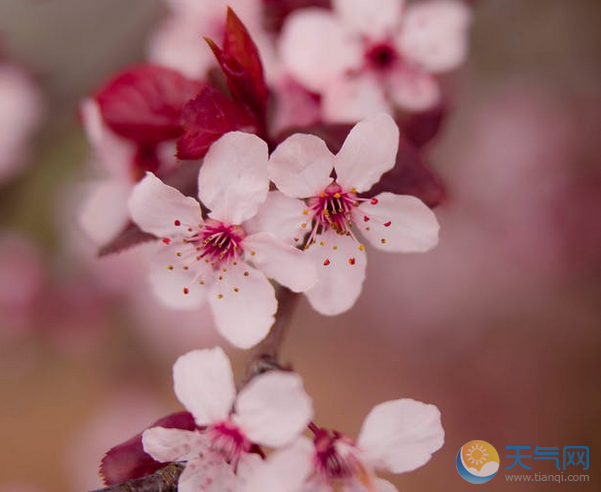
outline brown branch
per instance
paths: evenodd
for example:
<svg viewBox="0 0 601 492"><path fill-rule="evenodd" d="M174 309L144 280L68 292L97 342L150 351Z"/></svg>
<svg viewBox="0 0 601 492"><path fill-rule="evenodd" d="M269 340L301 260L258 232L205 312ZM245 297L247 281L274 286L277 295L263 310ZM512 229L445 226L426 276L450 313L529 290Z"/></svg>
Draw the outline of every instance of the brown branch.
<svg viewBox="0 0 601 492"><path fill-rule="evenodd" d="M177 487L179 478L185 466L179 463L172 463L167 466L150 475L126 481L120 484L109 486L91 492L177 492Z"/></svg>
<svg viewBox="0 0 601 492"><path fill-rule="evenodd" d="M290 320L294 312L295 308L300 296L286 288L280 287L278 291L278 309L275 322L266 338L254 348L248 361L242 378L239 387L243 387L254 377L265 372L272 370L286 370L279 359L280 349L286 335Z"/></svg>

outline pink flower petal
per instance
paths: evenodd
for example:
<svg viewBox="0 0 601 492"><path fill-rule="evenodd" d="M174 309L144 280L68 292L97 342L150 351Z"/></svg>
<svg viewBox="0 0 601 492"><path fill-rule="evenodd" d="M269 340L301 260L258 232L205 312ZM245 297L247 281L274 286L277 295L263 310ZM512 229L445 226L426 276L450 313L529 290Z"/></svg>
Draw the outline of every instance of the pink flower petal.
<svg viewBox="0 0 601 492"><path fill-rule="evenodd" d="M326 121L340 123L353 123L379 112L392 113L392 108L386 99L385 94L380 82L371 76L361 76L357 75L341 78L329 84L323 95L322 104L323 117Z"/></svg>
<svg viewBox="0 0 601 492"><path fill-rule="evenodd" d="M270 372L255 377L238 395L235 406L236 410L235 420L248 438L255 443L272 447L280 447L290 442L301 434L309 422L313 414L312 401L304 390L301 377L296 374L287 372Z"/></svg>
<svg viewBox="0 0 601 492"><path fill-rule="evenodd" d="M436 406L427 404L410 399L402 399L382 403L374 407L364 421L357 443L358 447L365 452L365 459L374 465L382 468L393 473L404 473L415 469L425 464L434 452L442 447L444 440L444 431L441 424L440 412Z"/></svg>
<svg viewBox="0 0 601 492"><path fill-rule="evenodd" d="M221 275L222 279L215 282L209 294L209 301L217 329L230 343L239 348L246 349L251 347L263 339L269 331L274 321L274 316L277 310L277 302L274 288L263 273L239 261L237 265L232 265Z"/></svg>
<svg viewBox="0 0 601 492"><path fill-rule="evenodd" d="M196 78L204 78L210 68L216 66L216 61L206 42L202 38L201 33L205 36L213 36L212 32L203 26L198 17L192 17L185 11L180 14L171 15L161 22L153 33L149 41L148 49L149 59L156 63L169 68L177 70L189 77ZM225 18L225 5L222 13Z"/></svg>
<svg viewBox="0 0 601 492"><path fill-rule="evenodd" d="M132 192L133 186L121 180L114 179L91 183L85 201L81 205L78 216L80 226L89 238L97 245L104 245L113 239L125 228L129 221L128 200Z"/></svg>
<svg viewBox="0 0 601 492"><path fill-rule="evenodd" d="M213 281L215 274L211 266L202 261L194 261L197 253L194 247L188 244L177 244L173 243L169 245L160 244L158 253L151 258L150 273L150 280L155 296L161 301L164 306L174 309L192 310L200 307L206 299L209 287ZM185 261L181 261L182 257Z"/></svg>
<svg viewBox="0 0 601 492"><path fill-rule="evenodd" d="M330 82L343 74L349 69L359 67L362 60L362 44L360 38L341 24L334 14L324 9L311 8L297 11L289 16L284 26L280 40L280 51L283 63L291 74L296 79L309 89L320 93Z"/></svg>
<svg viewBox="0 0 601 492"><path fill-rule="evenodd" d="M362 228L362 232L367 240L375 247L381 250L391 252L423 252L432 249L438 242L439 225L435 215L422 201L415 197L407 195L397 195L386 192L375 197L370 201L362 203L359 207L360 212L369 219Z"/></svg>
<svg viewBox="0 0 601 492"><path fill-rule="evenodd" d="M434 77L417 69L407 69L397 70L391 78L389 92L390 97L394 103L405 110L418 112L430 109L439 103L441 98L440 89L438 83Z"/></svg>
<svg viewBox="0 0 601 492"><path fill-rule="evenodd" d="M228 223L239 224L253 217L257 212L261 204L265 201L269 188L269 180L267 171L268 153L267 144L255 135L239 132L232 132L225 135L212 145L207 153L199 174L199 196L201 200L211 211L211 217Z"/></svg>
<svg viewBox="0 0 601 492"><path fill-rule="evenodd" d="M305 235L305 229L300 225L305 222L306 217L302 212L307 208L304 202L295 198L291 198L276 190L268 193L267 199L261 207L258 213L251 220L244 223L244 227L248 234L252 234L260 232L268 232L278 239L289 244L296 244Z"/></svg>
<svg viewBox="0 0 601 492"><path fill-rule="evenodd" d="M399 130L393 119L388 114L378 113L356 124L350 132L337 155L335 161L335 168L337 176L337 181L345 190L349 191L353 188L360 192L369 190L380 178L383 174L394 167L399 143Z"/></svg>
<svg viewBox="0 0 601 492"><path fill-rule="evenodd" d="M249 478L241 492L297 492L302 489L303 485L313 471L313 461L315 454L314 444L307 437L301 437L289 446L273 453L261 464Z"/></svg>
<svg viewBox="0 0 601 492"><path fill-rule="evenodd" d="M245 250L249 251L248 259L269 278L273 279L294 292L303 292L314 286L317 281L317 275L313 261L300 250L277 239L273 235L264 232L247 237L243 243Z"/></svg>
<svg viewBox="0 0 601 492"><path fill-rule="evenodd" d="M311 289L305 293L313 308L322 314L332 316L346 311L352 307L361 293L363 282L365 278L366 256L365 251L350 237L329 231L325 234L316 236L316 242L304 253L312 257L315 263L319 280L317 284Z"/></svg>
<svg viewBox="0 0 601 492"><path fill-rule="evenodd" d="M155 460L160 462L187 461L197 457L201 452L205 451L209 448L209 444L207 437L196 431L159 427L154 427L144 431L142 435L142 442L145 452L152 456Z"/></svg>
<svg viewBox="0 0 601 492"><path fill-rule="evenodd" d="M457 0L428 0L415 3L408 7L403 20L403 24L397 42L403 55L416 62L430 71L435 72L441 72L451 70L464 61L467 53L467 31L471 18L471 10L465 3Z"/></svg>
<svg viewBox="0 0 601 492"><path fill-rule="evenodd" d="M333 6L334 10L344 23L349 26L372 38L379 39L388 34L399 25L404 4L404 0L378 0L377 5L363 0L333 0Z"/></svg>
<svg viewBox="0 0 601 492"><path fill-rule="evenodd" d="M237 492L238 488L238 480L231 465L226 462L218 453L209 453L196 460L189 461L181 475L178 482L178 492Z"/></svg>
<svg viewBox="0 0 601 492"><path fill-rule="evenodd" d="M201 426L225 419L230 413L236 394L232 370L229 360L221 348L216 348L191 351L177 359L173 368L174 390L179 401L193 414L197 425Z"/></svg>
<svg viewBox="0 0 601 492"><path fill-rule="evenodd" d="M306 134L296 134L289 137L276 148L269 161L269 172L270 178L276 185L281 192L290 197L303 198L317 195L332 182L331 174L334 164L334 156L328 149L324 141L317 136Z"/></svg>
<svg viewBox="0 0 601 492"><path fill-rule="evenodd" d="M193 197L186 197L177 190L165 184L152 173L147 173L146 177L135 186L128 204L131 216L141 229L160 238L176 236L181 236L188 227L197 227L202 221L200 205Z"/></svg>

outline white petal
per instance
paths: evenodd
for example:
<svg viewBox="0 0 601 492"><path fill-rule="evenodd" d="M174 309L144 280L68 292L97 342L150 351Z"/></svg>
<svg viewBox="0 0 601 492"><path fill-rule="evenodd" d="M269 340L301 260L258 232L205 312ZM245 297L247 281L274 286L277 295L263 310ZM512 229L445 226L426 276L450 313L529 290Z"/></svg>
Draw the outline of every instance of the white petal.
<svg viewBox="0 0 601 492"><path fill-rule="evenodd" d="M211 211L212 218L233 224L239 224L255 215L261 204L265 201L269 188L269 180L267 171L268 153L267 144L255 135L239 132L230 132L222 137L210 147L199 173L199 198Z"/></svg>
<svg viewBox="0 0 601 492"><path fill-rule="evenodd" d="M312 442L306 437L301 437L288 447L273 452L268 458L250 477L241 492L298 492L313 471L313 461L315 454L315 448Z"/></svg>
<svg viewBox="0 0 601 492"><path fill-rule="evenodd" d="M112 176L120 178L125 182L131 182L131 164L134 158L135 148L133 144L113 133L105 124L101 114L100 108L95 99L87 98L80 106L80 112L84 129L93 152L93 164L108 172Z"/></svg>
<svg viewBox="0 0 601 492"><path fill-rule="evenodd" d="M422 201L415 197L407 195L398 195L385 192L360 205L357 221L363 224L362 231L367 240L378 249L391 252L423 252L432 249L438 242L439 225L435 215ZM359 217L363 213L363 220Z"/></svg>
<svg viewBox="0 0 601 492"><path fill-rule="evenodd" d="M380 39L389 35L391 31L399 26L404 2L404 0L378 0L377 5L373 3L363 0L333 0L333 6L334 10L342 19L345 24L351 26L355 29L368 36L376 39Z"/></svg>
<svg viewBox="0 0 601 492"><path fill-rule="evenodd" d="M436 72L451 70L464 61L467 53L468 29L471 18L471 10L465 3L457 0L428 0L415 3L408 7L403 20L403 24L397 43L404 56L418 63L429 71Z"/></svg>
<svg viewBox="0 0 601 492"><path fill-rule="evenodd" d="M115 179L92 183L85 200L81 205L78 216L80 225L88 237L97 245L104 245L116 237L125 227L129 220L129 213L127 203L133 188L131 184Z"/></svg>
<svg viewBox="0 0 601 492"><path fill-rule="evenodd" d="M390 97L395 104L404 109L410 111L424 111L434 106L440 101L441 95L439 85L436 79L432 76L416 68L404 68L394 72L389 83Z"/></svg>
<svg viewBox="0 0 601 492"><path fill-rule="evenodd" d="M175 393L180 402L193 414L197 425L201 426L225 419L230 413L236 394L232 370L229 360L221 348L216 348L192 351L178 358L173 368L174 388Z"/></svg>
<svg viewBox="0 0 601 492"><path fill-rule="evenodd" d="M290 197L301 198L316 196L332 182L331 174L334 164L334 156L327 147L324 141L315 135L303 134L294 134L279 145L272 154L268 165L269 177L276 185L281 192Z"/></svg>
<svg viewBox="0 0 601 492"><path fill-rule="evenodd" d="M299 437L309 422L313 414L312 401L304 390L301 377L294 373L278 371L274 371L257 376L240 392L235 403L236 411L235 420L248 438L252 441L259 444L272 447L280 447Z"/></svg>
<svg viewBox="0 0 601 492"><path fill-rule="evenodd" d="M331 83L325 91L322 100L322 110L325 121L338 123L353 123L380 112L390 113L392 111L390 105L386 99L383 88L376 78L368 76L348 76Z"/></svg>
<svg viewBox="0 0 601 492"><path fill-rule="evenodd" d="M214 274L210 266L203 262L194 261L196 252L193 246L180 244L164 245L160 244L158 253L151 258L150 273L150 281L155 295L165 306L175 309L185 309L189 310L199 308L205 301L209 287L213 280Z"/></svg>
<svg viewBox="0 0 601 492"><path fill-rule="evenodd" d="M277 239L269 233L258 233L245 239L243 246L249 253L248 259L269 278L273 279L294 292L303 292L314 286L318 281L314 261L300 250L295 247Z"/></svg>
<svg viewBox="0 0 601 492"><path fill-rule="evenodd" d="M239 487L238 480L231 465L226 462L219 453L209 453L197 459L188 462L179 478L177 490L180 492L238 492Z"/></svg>
<svg viewBox="0 0 601 492"><path fill-rule="evenodd" d="M197 457L199 453L208 449L210 443L207 441L207 437L202 435L200 432L180 429L159 427L154 427L144 431L142 437L142 443L145 452L152 456L155 460L160 462L187 461Z"/></svg>
<svg viewBox="0 0 601 492"><path fill-rule="evenodd" d="M260 208L256 216L244 223L244 228L247 233L252 234L262 232L266 232L271 234L278 239L289 244L294 244L298 243L305 233L305 229L300 225L306 221L306 217L302 212L307 208L304 202L298 199L288 197L279 191L270 191L265 202Z"/></svg>
<svg viewBox="0 0 601 492"><path fill-rule="evenodd" d="M436 406L409 399L402 399L382 403L374 407L364 421L357 443L360 449L364 451L366 458L375 466L381 467L393 473L401 473L413 470L425 464L431 457L432 453L440 449L444 441L444 431L442 427L440 413Z"/></svg>
<svg viewBox="0 0 601 492"><path fill-rule="evenodd" d="M388 114L378 113L356 124L350 132L336 157L335 166L338 182L346 191L355 188L358 192L366 191L379 180L382 175L394 166L399 144L399 130L393 119Z"/></svg>
<svg viewBox="0 0 601 492"><path fill-rule="evenodd" d="M305 253L314 259L319 281L314 287L305 293L313 308L324 315L336 315L346 311L352 307L361 293L363 282L365 278L366 260L366 255L364 250L359 249L359 244L349 237L340 235L330 231L325 234L316 237L316 242Z"/></svg>
<svg viewBox="0 0 601 492"><path fill-rule="evenodd" d="M222 279L215 282L209 295L209 300L217 329L228 341L238 348L247 349L261 341L268 333L274 321L274 316L277 310L277 302L274 288L263 273L239 261L237 266L232 265L221 275Z"/></svg>
<svg viewBox="0 0 601 492"><path fill-rule="evenodd" d="M140 228L146 232L151 233L159 237L169 237L180 236L187 227L197 227L202 221L200 205L194 198L185 196L174 188L165 184L152 173L147 173L146 177L135 186L128 203L129 211L132 218Z"/></svg>
<svg viewBox="0 0 601 492"><path fill-rule="evenodd" d="M283 28L280 40L280 51L283 63L294 78L311 90L319 93L330 83L349 69L360 67L362 60L362 43L359 35L348 29L330 12L324 9L309 8L296 11L289 16Z"/></svg>

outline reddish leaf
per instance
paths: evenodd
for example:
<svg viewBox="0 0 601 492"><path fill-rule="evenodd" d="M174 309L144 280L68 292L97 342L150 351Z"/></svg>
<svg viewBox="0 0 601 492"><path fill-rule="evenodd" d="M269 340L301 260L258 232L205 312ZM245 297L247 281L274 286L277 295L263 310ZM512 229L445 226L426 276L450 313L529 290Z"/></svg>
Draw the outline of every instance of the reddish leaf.
<svg viewBox="0 0 601 492"><path fill-rule="evenodd" d="M165 464L156 461L149 455L144 452L142 441L142 432L109 450L102 459L99 471L106 485L110 486L151 474L165 466ZM189 430L197 429L191 414L187 412L179 412L160 419L148 428L159 426L167 428L173 428Z"/></svg>
<svg viewBox="0 0 601 492"><path fill-rule="evenodd" d="M180 159L194 159L203 158L211 144L227 132L238 130L254 133L258 132L256 119L244 108L236 104L214 88L206 88L194 99L186 104L182 112L182 119L183 133L177 143L177 154Z"/></svg>
<svg viewBox="0 0 601 492"><path fill-rule="evenodd" d="M148 64L133 67L119 74L105 85L96 95L104 119L108 126L119 135L145 146L151 146L163 141L177 138L181 133L180 115L184 105L203 89L206 84L185 77L177 71L154 65Z"/></svg>
<svg viewBox="0 0 601 492"><path fill-rule="evenodd" d="M441 104L433 108L424 112L409 114L397 120L398 125L401 129L401 134L411 142L418 148L421 148L432 141L439 133L442 128L443 124L448 113L447 105Z"/></svg>
<svg viewBox="0 0 601 492"><path fill-rule="evenodd" d="M244 105L254 114L258 121L265 121L269 91L265 81L262 63L258 50L247 29L231 8L228 8L225 32L224 36L223 49L219 48L213 40L205 38L216 58L226 78L227 85L234 101Z"/></svg>

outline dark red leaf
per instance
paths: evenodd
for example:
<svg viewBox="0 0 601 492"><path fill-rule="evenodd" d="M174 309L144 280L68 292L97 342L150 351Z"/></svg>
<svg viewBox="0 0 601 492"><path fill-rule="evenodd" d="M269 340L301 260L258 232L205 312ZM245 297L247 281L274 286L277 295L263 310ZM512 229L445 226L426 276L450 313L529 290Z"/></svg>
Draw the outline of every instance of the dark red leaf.
<svg viewBox="0 0 601 492"><path fill-rule="evenodd" d="M400 118L397 121L401 130L401 134L411 142L416 148L421 148L432 141L439 133L442 128L443 124L448 113L448 109L445 104L441 104L427 111L418 113L413 113Z"/></svg>
<svg viewBox="0 0 601 492"><path fill-rule="evenodd" d="M258 132L256 120L244 107L239 106L215 89L206 87L199 95L185 106L182 112L182 119L183 133L177 143L177 154L180 159L194 159L203 158L211 144L227 132L238 130L254 133Z"/></svg>
<svg viewBox="0 0 601 492"><path fill-rule="evenodd" d="M128 440L110 449L102 459L99 471L106 485L110 486L151 474L164 467L165 463L158 462L144 452L141 432ZM173 428L189 430L197 429L192 415L188 412L179 412L160 419L148 428L159 426L167 428Z"/></svg>
<svg viewBox="0 0 601 492"><path fill-rule="evenodd" d="M100 106L103 118L109 127L118 134L139 144L147 146L155 145L160 142L177 138L181 133L180 117L183 106L207 85L202 82L186 78L177 71L154 65L148 64L133 67L119 74L98 91L96 98Z"/></svg>
<svg viewBox="0 0 601 492"><path fill-rule="evenodd" d="M264 73L262 63L259 52L246 27L231 8L228 8L225 33L224 37L223 48L224 53L230 58L236 61L243 70L245 80L244 85L249 84L252 88L252 94L245 96L250 98L245 101L252 107L256 107L259 113L256 113L258 118L264 117L267 105L269 91L265 81ZM236 96L231 86L232 96ZM236 81L232 80L233 84L236 85Z"/></svg>

